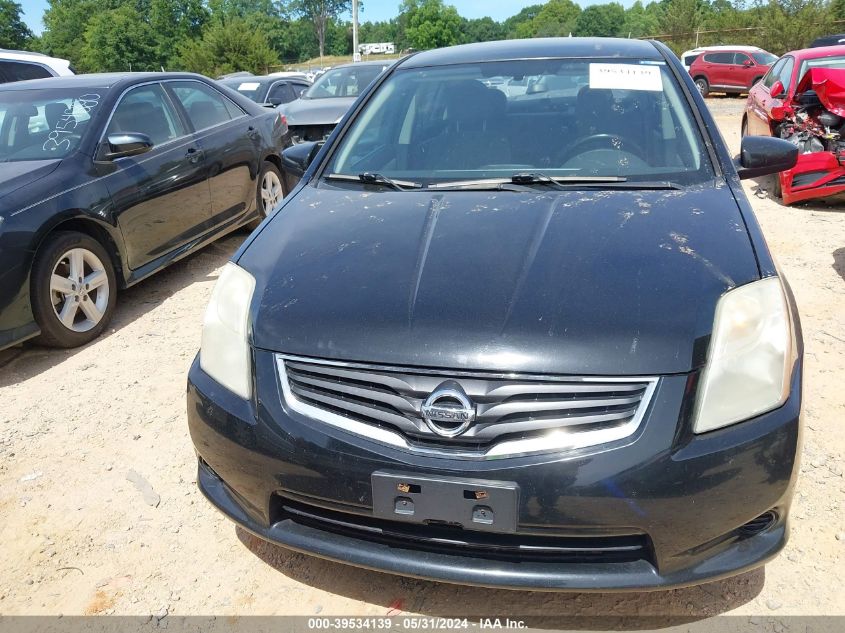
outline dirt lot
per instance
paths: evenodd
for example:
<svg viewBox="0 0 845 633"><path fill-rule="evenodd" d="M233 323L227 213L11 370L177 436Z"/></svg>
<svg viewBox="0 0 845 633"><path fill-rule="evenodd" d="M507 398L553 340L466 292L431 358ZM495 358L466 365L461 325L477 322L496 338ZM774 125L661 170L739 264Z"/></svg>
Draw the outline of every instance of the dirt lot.
<svg viewBox="0 0 845 633"><path fill-rule="evenodd" d="M245 236L241 232L122 294L111 332L86 348L68 351L49 350L30 345L0 354L0 586L0 614L14 614L340 614L416 613L438 615L619 615L704 616L730 612L754 616L845 613L845 480L843 476L845 387L845 206L813 205L785 208L750 181L746 186L771 247L794 287L803 321L806 346L806 420L803 462L794 509L792 537L786 552L765 568L739 577L694 588L644 594L547 594L464 588L399 578L322 561L259 542L224 519L201 497L195 485L195 461L185 422L184 388L187 369L199 345L201 317L218 271ZM727 141L737 150L741 99L709 100Z"/></svg>

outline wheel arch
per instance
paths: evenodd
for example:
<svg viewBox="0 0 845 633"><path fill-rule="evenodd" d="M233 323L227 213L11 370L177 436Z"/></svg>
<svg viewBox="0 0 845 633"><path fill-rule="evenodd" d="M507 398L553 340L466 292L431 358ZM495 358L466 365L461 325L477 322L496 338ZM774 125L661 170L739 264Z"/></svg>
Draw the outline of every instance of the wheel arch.
<svg viewBox="0 0 845 633"><path fill-rule="evenodd" d="M115 228L108 224L94 219L87 215L81 210L71 210L62 215L42 231L37 240L36 255L41 248L45 240L51 235L60 231L75 231L85 234L99 242L109 255L119 287L126 287L126 276L129 271L124 269L125 255L119 233Z"/></svg>

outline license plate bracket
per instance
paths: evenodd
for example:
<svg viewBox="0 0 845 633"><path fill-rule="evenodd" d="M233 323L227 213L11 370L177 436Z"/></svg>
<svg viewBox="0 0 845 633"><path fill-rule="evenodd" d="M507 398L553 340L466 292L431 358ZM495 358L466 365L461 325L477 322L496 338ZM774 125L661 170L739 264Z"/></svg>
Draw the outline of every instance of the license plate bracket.
<svg viewBox="0 0 845 633"><path fill-rule="evenodd" d="M457 526L472 530L506 533L516 532L519 495L519 486L514 482L495 481L406 474L378 471L371 475L373 506L373 514L376 518L410 523Z"/></svg>

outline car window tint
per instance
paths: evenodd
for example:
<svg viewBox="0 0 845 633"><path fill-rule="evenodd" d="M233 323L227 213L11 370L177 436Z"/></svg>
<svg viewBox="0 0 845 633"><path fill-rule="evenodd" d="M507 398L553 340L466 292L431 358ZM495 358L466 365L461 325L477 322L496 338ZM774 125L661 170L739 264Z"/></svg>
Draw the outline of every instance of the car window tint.
<svg viewBox="0 0 845 633"><path fill-rule="evenodd" d="M121 99L113 115L107 131L108 134L121 132L128 133L132 132L145 134L150 138L154 146L162 144L184 135L185 131L181 122L176 114L160 84L149 84L129 90Z"/></svg>
<svg viewBox="0 0 845 633"><path fill-rule="evenodd" d="M786 61L786 58L782 58L775 63L770 69L763 79L762 84L767 88L771 88L772 85L777 81L779 72L783 67Z"/></svg>
<svg viewBox="0 0 845 633"><path fill-rule="evenodd" d="M778 73L778 80L782 83L784 87L788 89L790 85L792 72L794 67L794 57L786 57L784 65L781 68Z"/></svg>
<svg viewBox="0 0 845 633"><path fill-rule="evenodd" d="M735 53L734 60L734 64L738 65L742 65L746 63L751 61L748 55L741 53Z"/></svg>
<svg viewBox="0 0 845 633"><path fill-rule="evenodd" d="M269 101L272 99L274 104L281 104L288 103L296 98L294 93L290 85L286 83L280 83L273 86L269 92L267 100Z"/></svg>
<svg viewBox="0 0 845 633"><path fill-rule="evenodd" d="M689 55L684 57L683 63L687 66L690 66L699 56L699 54L695 54L693 55Z"/></svg>
<svg viewBox="0 0 845 633"><path fill-rule="evenodd" d="M713 176L700 133L692 117L690 107L667 67L651 66L647 72L639 65L623 64L622 72L639 72L651 82L643 87L615 79L619 75L604 61L584 59L491 62L405 70L391 76L355 118L339 143L327 172L344 174L379 173L393 178L423 183L466 178L508 177L516 171L536 170L555 175L626 177L633 180L664 179L680 182L699 182ZM524 92L508 92L486 85L490 78L519 79L527 76L540 78ZM596 71L608 73L615 85L605 85Z"/></svg>
<svg viewBox="0 0 845 633"><path fill-rule="evenodd" d="M302 93L310 87L308 84L301 84L297 83L292 85L295 95L295 97L298 98L302 95Z"/></svg>
<svg viewBox="0 0 845 633"><path fill-rule="evenodd" d="M733 63L734 53L721 52L719 53L712 53L705 55L704 60L706 62L718 64L729 64Z"/></svg>
<svg viewBox="0 0 845 633"><path fill-rule="evenodd" d="M0 61L0 66L2 66L2 73L5 77L7 81L18 81L51 77L53 76L46 68L41 65L23 62L13 61Z"/></svg>
<svg viewBox="0 0 845 633"><path fill-rule="evenodd" d="M0 163L58 158L66 157L78 148L88 131L92 113L99 108L102 96L99 89L92 88L9 90L0 92Z"/></svg>
<svg viewBox="0 0 845 633"><path fill-rule="evenodd" d="M176 97L185 109L192 124L197 131L209 128L226 122L234 118L229 101L214 89L198 81L187 81L185 82L170 82L169 85Z"/></svg>

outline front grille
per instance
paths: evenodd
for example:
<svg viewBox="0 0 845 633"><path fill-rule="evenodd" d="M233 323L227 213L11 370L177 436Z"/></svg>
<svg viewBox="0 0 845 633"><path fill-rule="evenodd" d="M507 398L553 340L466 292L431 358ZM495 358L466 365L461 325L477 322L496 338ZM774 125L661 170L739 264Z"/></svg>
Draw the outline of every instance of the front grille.
<svg viewBox="0 0 845 633"><path fill-rule="evenodd" d="M337 124L329 124L327 125L292 125L289 127L292 138L295 143L311 141L316 142L323 141L329 137Z"/></svg>
<svg viewBox="0 0 845 633"><path fill-rule="evenodd" d="M502 455L573 448L607 442L631 435L638 427L656 383L654 378L633 379L525 377L439 372L375 367L359 364L342 364L279 356L278 363L286 398L293 407L310 416L371 438L375 429L381 432L377 438L412 449L471 455ZM454 437L446 437L422 416L423 404L431 393L444 386L454 386L465 394L474 406L474 421Z"/></svg>
<svg viewBox="0 0 845 633"><path fill-rule="evenodd" d="M644 560L653 564L649 539L645 534L606 536L551 536L527 534L506 534L465 530L460 527L446 527L441 525L407 524L323 508L275 494L271 506L272 522L288 520L301 525L344 536L388 545L395 548L419 550L453 555L519 562L532 561L562 563L621 563Z"/></svg>

